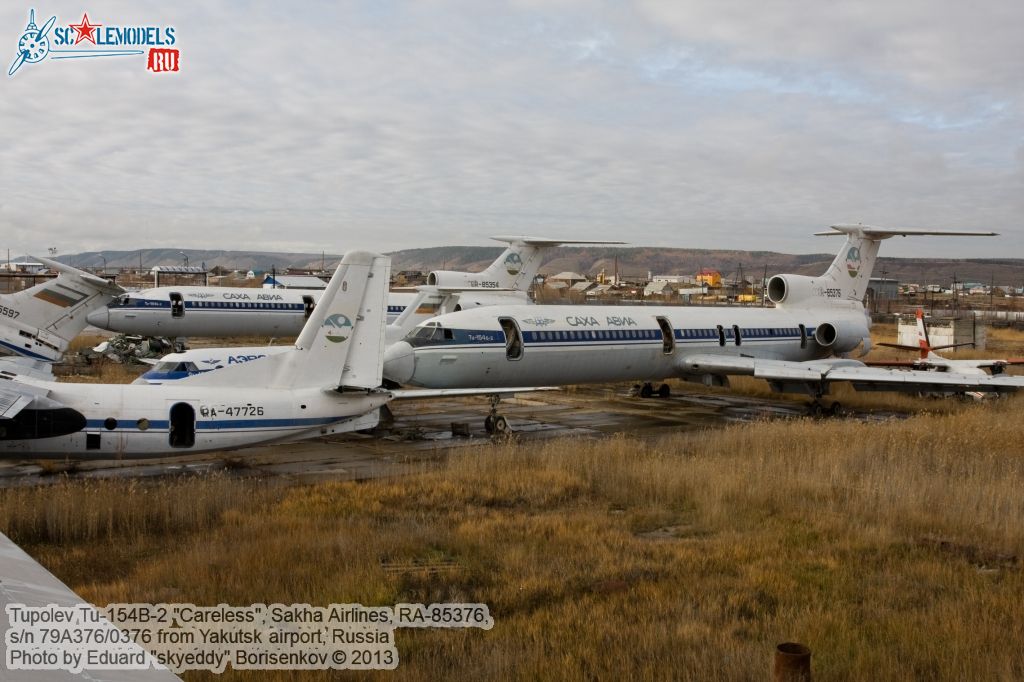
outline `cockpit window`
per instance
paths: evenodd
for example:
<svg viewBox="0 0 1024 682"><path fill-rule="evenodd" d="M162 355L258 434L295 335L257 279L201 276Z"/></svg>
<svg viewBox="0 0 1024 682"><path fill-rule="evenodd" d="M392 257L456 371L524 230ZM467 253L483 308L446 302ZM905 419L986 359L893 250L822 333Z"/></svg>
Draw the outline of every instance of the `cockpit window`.
<svg viewBox="0 0 1024 682"><path fill-rule="evenodd" d="M435 323L431 323L417 328L406 337L406 342L415 347L441 344L445 342L454 340L454 333L452 329L445 328Z"/></svg>
<svg viewBox="0 0 1024 682"><path fill-rule="evenodd" d="M160 362L153 366L152 371L160 373L196 373L200 371L196 364L192 362L168 361Z"/></svg>

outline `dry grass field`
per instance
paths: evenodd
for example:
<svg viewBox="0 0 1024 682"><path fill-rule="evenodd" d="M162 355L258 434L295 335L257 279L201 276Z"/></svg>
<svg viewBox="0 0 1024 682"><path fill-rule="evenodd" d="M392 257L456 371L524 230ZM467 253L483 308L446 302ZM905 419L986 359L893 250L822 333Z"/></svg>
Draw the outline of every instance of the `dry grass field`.
<svg viewBox="0 0 1024 682"><path fill-rule="evenodd" d="M817 680L1024 680L1024 573L1024 449L1021 445L1024 397L975 404L853 392L836 396L847 404L912 413L908 418L877 422L803 419L742 424L654 440L627 437L498 443L457 451L443 466L395 479L299 486L215 475L158 481L63 481L52 486L0 490L0 528L85 598L100 605L112 602L309 603L486 602L497 623L491 631L398 630L396 638L402 662L397 671L358 675L398 680L625 679L765 680L775 643L795 640L810 646ZM231 672L221 676L191 671L186 680L334 680L347 676L324 672ZM994 336L1000 353L1021 355L1023 335ZM734 382L743 391L768 393L762 382ZM392 570L395 565L441 566L444 570Z"/></svg>
<svg viewBox="0 0 1024 682"><path fill-rule="evenodd" d="M1009 400L875 424L849 420L754 423L646 442L626 437L490 445L453 454L444 468L391 480L292 487L218 477L181 479L152 484L125 482L68 482L47 488L0 491L0 527L82 595L95 603L179 601L203 604L479 601L488 603L497 623L492 631L397 631L401 665L388 679L766 679L773 645L791 639L811 646L818 680L1019 679L1024 676L1024 585L1020 561L1024 548L1024 468L1019 430L1024 402ZM231 673L224 680L337 679L329 673ZM451 565L440 573L386 571L384 564L415 562ZM205 673L188 673L188 680L217 679Z"/></svg>

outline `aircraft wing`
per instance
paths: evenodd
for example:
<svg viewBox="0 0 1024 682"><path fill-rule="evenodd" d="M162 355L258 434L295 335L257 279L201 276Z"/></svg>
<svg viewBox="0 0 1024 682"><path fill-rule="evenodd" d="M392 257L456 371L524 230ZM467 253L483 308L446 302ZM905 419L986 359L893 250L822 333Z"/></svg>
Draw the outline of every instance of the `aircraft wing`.
<svg viewBox="0 0 1024 682"><path fill-rule="evenodd" d="M432 398L437 397L447 397L485 395L493 395L558 390L558 387L513 387L509 388L472 388L450 389L396 389L388 391L393 395L395 400Z"/></svg>
<svg viewBox="0 0 1024 682"><path fill-rule="evenodd" d="M1012 392L1024 387L1024 377L998 375L972 374L965 374L953 372L931 372L916 370L887 369L876 367L841 367L828 373L827 381L849 381L856 390L888 390L908 392L937 391L960 393L969 391L982 392Z"/></svg>
<svg viewBox="0 0 1024 682"><path fill-rule="evenodd" d="M16 376L29 377L46 381L54 380L51 363L22 356L2 356L0 360L0 378L12 379Z"/></svg>
<svg viewBox="0 0 1024 682"><path fill-rule="evenodd" d="M707 354L695 354L682 357L681 371L686 374L747 375L759 378L799 381L819 381L824 379L828 373L838 367L846 366L863 367L863 363L855 360L836 358L802 362Z"/></svg>
<svg viewBox="0 0 1024 682"><path fill-rule="evenodd" d="M866 365L870 367L901 367L927 369L930 365L914 360L875 360L871 361L866 361Z"/></svg>
<svg viewBox="0 0 1024 682"><path fill-rule="evenodd" d="M683 374L704 375L747 375L766 380L774 384L818 384L844 381L852 384L856 390L868 390L906 392L936 391L955 392L975 391L990 392L1012 392L1024 387L1024 377L998 375L966 374L951 372L930 372L870 367L858 361L845 359L829 359L800 362L705 354L684 356L680 369Z"/></svg>
<svg viewBox="0 0 1024 682"><path fill-rule="evenodd" d="M17 384L10 386L0 386L0 419L12 419L33 401L36 397L31 393L20 390Z"/></svg>
<svg viewBox="0 0 1024 682"><path fill-rule="evenodd" d="M63 607L91 607L75 593L4 535L0 533L0 566L4 575L0 584L0 624L4 624L4 631L10 623L7 608L11 605L23 605L31 607L45 607L52 605ZM85 679L95 682L180 682L180 678L165 669L119 670L101 670L89 668L78 674L56 670L24 671L10 671L6 669L7 651L7 637L0 638L0 672L4 672L3 679L46 682L61 682ZM90 623L90 627L97 630L104 624L112 630L114 626L105 620L100 623ZM105 647L101 643L90 647L94 651L102 651ZM154 660L147 653L146 660Z"/></svg>

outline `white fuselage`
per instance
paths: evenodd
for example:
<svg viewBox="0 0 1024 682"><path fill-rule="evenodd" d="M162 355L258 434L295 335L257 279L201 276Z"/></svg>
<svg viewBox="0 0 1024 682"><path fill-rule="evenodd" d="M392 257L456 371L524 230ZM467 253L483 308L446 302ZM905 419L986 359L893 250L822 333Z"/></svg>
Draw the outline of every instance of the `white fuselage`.
<svg viewBox="0 0 1024 682"><path fill-rule="evenodd" d="M385 392L338 392L316 388L290 389L234 389L206 386L194 386L184 381L162 386L136 385L96 385L35 381L23 378L24 383L49 389L48 397L83 416L86 424L81 430L55 437L15 439L0 439L0 456L10 458L61 456L73 451L76 457L98 459L152 457L230 449L371 427L376 424L378 407L387 403L391 395ZM25 418L28 423L37 416L26 411Z"/></svg>
<svg viewBox="0 0 1024 682"><path fill-rule="evenodd" d="M120 333L147 336L180 337L231 336L297 336L323 293L319 290L201 287L163 287L122 295L107 306L89 314L88 321L94 326ZM387 304L387 321L392 323L417 296L417 292L389 292Z"/></svg>
<svg viewBox="0 0 1024 682"><path fill-rule="evenodd" d="M420 326L402 342L389 347L385 357L384 377L397 382L432 388L452 388L476 386L558 385L627 380L657 380L688 375L685 358L696 354L752 357L800 362L830 356L834 351L815 339L815 330L820 324L829 323L868 336L868 322L861 308L780 309L736 307L512 306L503 308L467 311L440 316ZM854 344L852 336L829 345Z"/></svg>

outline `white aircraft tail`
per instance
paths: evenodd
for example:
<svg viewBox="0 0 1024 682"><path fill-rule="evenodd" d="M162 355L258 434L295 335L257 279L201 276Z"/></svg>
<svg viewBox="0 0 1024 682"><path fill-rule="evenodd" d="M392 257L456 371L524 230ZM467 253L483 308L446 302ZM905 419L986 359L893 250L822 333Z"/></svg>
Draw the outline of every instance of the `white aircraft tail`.
<svg viewBox="0 0 1024 682"><path fill-rule="evenodd" d="M386 327L386 339L388 343L398 341L402 339L422 322L443 313L443 305L450 295L439 292L436 287L423 286L418 288L418 293L416 297L391 324Z"/></svg>
<svg viewBox="0 0 1024 682"><path fill-rule="evenodd" d="M0 346L4 352L12 353L38 360L51 362L60 360L70 343L87 325L87 317L90 312L101 308L123 289L107 280L49 259L35 257L39 261L58 273L57 277L19 292L0 296Z"/></svg>
<svg viewBox="0 0 1024 682"><path fill-rule="evenodd" d="M797 275L776 275L769 280L767 296L774 304L833 304L837 303L861 305L867 290L877 257L881 240L897 236L996 236L994 232L947 231L873 227L862 225L839 224L831 226L831 231L815 233L822 236L846 235L846 241L827 271L819 277L809 277Z"/></svg>
<svg viewBox="0 0 1024 682"><path fill-rule="evenodd" d="M539 238L523 236L494 236L494 240L509 243L508 247L493 263L480 273L473 273L450 271L436 271L429 273L427 284L442 289L476 289L499 290L503 289L524 291L529 288L539 270L545 249L568 244L624 244L620 241L567 240Z"/></svg>
<svg viewBox="0 0 1024 682"><path fill-rule="evenodd" d="M180 384L238 387L256 386L282 388L320 387L325 389L346 388L377 388L381 383L386 315L386 298L390 275L390 259L382 255L352 250L345 255L297 339L293 350L179 380Z"/></svg>

